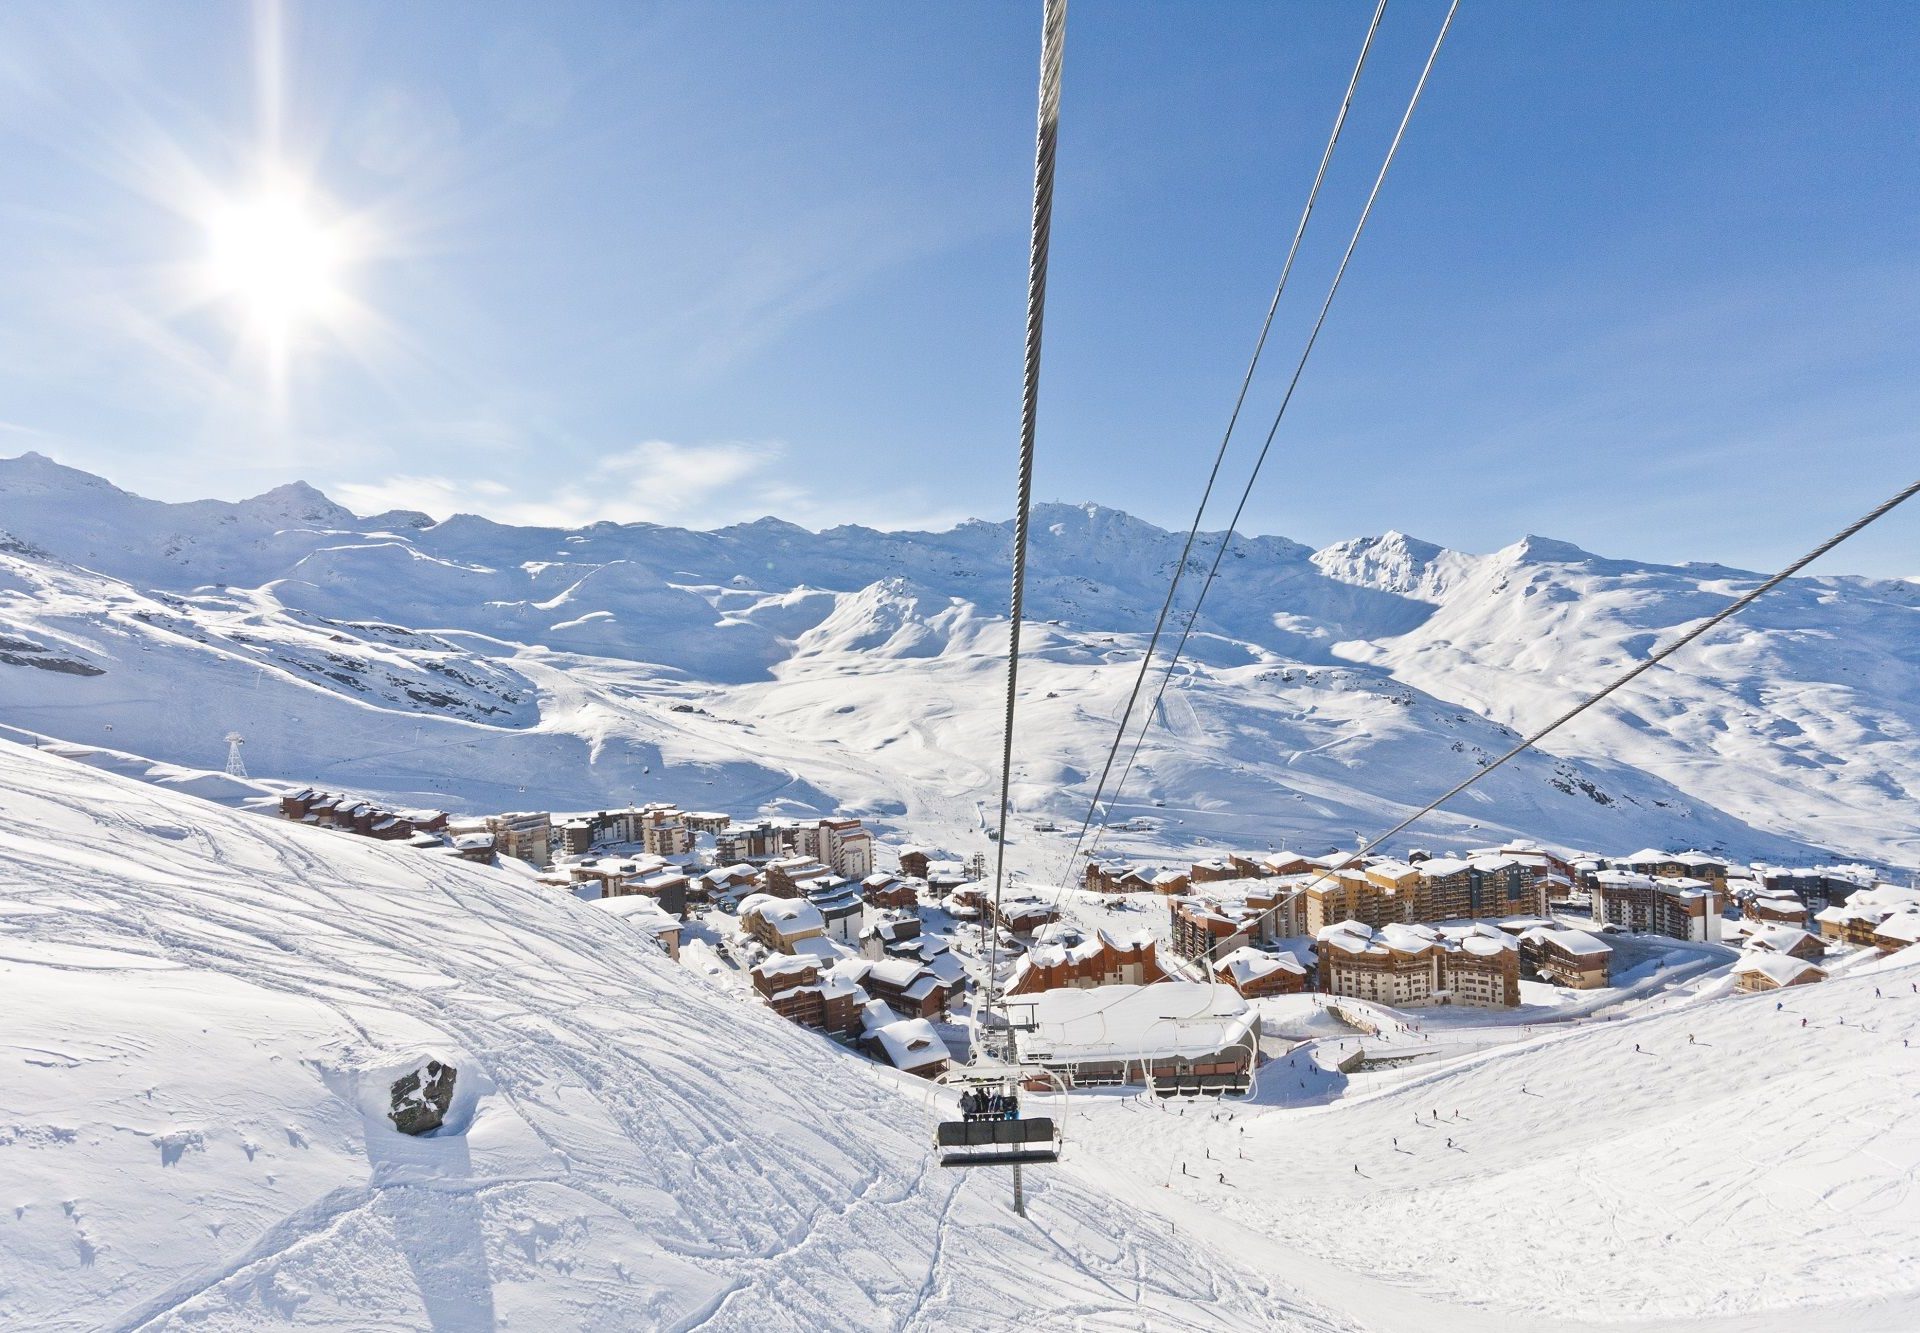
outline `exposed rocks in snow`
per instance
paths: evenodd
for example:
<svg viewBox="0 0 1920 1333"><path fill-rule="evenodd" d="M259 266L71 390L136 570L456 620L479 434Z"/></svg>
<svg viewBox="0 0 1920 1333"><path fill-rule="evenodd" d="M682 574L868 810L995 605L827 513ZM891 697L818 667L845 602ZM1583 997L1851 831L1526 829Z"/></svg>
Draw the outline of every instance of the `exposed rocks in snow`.
<svg viewBox="0 0 1920 1333"><path fill-rule="evenodd" d="M437 1060L430 1060L426 1064L395 1081L392 1086L390 1119L401 1133L416 1136L441 1127L452 1102L457 1071L454 1067Z"/></svg>

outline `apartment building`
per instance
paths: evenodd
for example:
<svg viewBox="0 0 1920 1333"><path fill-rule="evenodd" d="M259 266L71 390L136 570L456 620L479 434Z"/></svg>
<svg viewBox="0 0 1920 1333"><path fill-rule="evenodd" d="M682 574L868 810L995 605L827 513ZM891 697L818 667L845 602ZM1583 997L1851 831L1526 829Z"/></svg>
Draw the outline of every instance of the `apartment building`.
<svg viewBox="0 0 1920 1333"><path fill-rule="evenodd" d="M1033 946L1016 964L1006 994L1025 994L1060 988L1089 988L1106 985L1143 985L1163 980L1166 975L1158 960L1156 942L1151 932L1142 930L1120 938L1101 930L1088 930L1071 922L1055 921L1037 930Z"/></svg>
<svg viewBox="0 0 1920 1333"><path fill-rule="evenodd" d="M1324 929L1316 935L1319 987L1326 992L1400 1007L1453 1003L1478 1007L1511 1007L1519 1004L1519 945L1512 937L1486 924L1439 928L1423 924L1394 923L1376 930L1359 921L1346 921Z"/></svg>
<svg viewBox="0 0 1920 1333"><path fill-rule="evenodd" d="M1637 933L1654 933L1685 941L1720 942L1722 895L1709 881L1677 876L1654 876L1640 872L1610 869L1593 872L1588 878L1592 918L1598 924L1609 924Z"/></svg>

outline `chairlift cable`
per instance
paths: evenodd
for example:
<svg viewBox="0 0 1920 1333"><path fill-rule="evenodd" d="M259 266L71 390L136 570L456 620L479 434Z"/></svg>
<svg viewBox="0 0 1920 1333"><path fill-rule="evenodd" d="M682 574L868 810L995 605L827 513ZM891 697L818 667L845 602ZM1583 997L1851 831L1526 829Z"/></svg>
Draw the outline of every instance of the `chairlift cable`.
<svg viewBox="0 0 1920 1333"><path fill-rule="evenodd" d="M1134 681L1081 828L1068 855L1063 882L1070 881L1073 867L1099 806L1182 579L1208 505L1275 318L1280 301L1299 252L1387 4L1387 0L1378 0L1327 140L1226 427Z"/></svg>
<svg viewBox="0 0 1920 1333"><path fill-rule="evenodd" d="M1043 325L1056 157L1067 0L1044 0L1039 86L1017 495L1011 574L1009 640L992 918L998 919L1005 877L1006 845L1031 497ZM995 923L988 935L985 1011L990 1017L997 997L998 927ZM972 1043L978 1048L981 1027L976 1019Z"/></svg>
<svg viewBox="0 0 1920 1333"><path fill-rule="evenodd" d="M1158 686L1110 802L1108 815L1102 818L1095 834L1095 848L1106 829L1114 806L1139 753L1172 676L1183 655L1203 605L1236 534L1237 527L1335 299L1427 83L1459 6L1459 0L1452 1L1350 237L1348 244L1297 361L1290 380L1194 603L1187 613L1181 636L1165 666ZM1069 861L1067 879L1073 867Z"/></svg>

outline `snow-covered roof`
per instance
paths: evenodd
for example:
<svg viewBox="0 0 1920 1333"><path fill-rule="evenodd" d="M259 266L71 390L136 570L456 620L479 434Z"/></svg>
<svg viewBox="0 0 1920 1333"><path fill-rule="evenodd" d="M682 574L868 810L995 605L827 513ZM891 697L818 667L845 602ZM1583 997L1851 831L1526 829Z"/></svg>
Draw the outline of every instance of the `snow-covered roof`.
<svg viewBox="0 0 1920 1333"><path fill-rule="evenodd" d="M1810 973L1824 978L1824 970L1808 961L1768 952L1755 952L1744 955L1732 970L1735 975L1759 973L1780 985L1788 985Z"/></svg>
<svg viewBox="0 0 1920 1333"><path fill-rule="evenodd" d="M841 886L817 892L809 892L807 898L825 915L837 917L860 913L863 909L863 901L859 893L850 886Z"/></svg>
<svg viewBox="0 0 1920 1333"><path fill-rule="evenodd" d="M820 960L804 955L789 955L775 953L757 962L750 968L753 973L770 978L776 976L805 974L818 968Z"/></svg>
<svg viewBox="0 0 1920 1333"><path fill-rule="evenodd" d="M1594 956L1611 954L1613 948L1593 935L1575 929L1551 927L1535 927L1522 934L1522 940L1549 942L1566 952L1578 956Z"/></svg>
<svg viewBox="0 0 1920 1333"><path fill-rule="evenodd" d="M644 895L623 896L588 900L592 905L605 912L619 917L640 928L653 933L681 929L680 921L660 906L655 899Z"/></svg>
<svg viewBox="0 0 1920 1333"><path fill-rule="evenodd" d="M1195 1057L1258 1041L1258 1017L1234 990L1214 984L1168 980L1143 986L1104 986L1086 990L1056 989L1013 999L1016 1006L1030 1005L1036 1026L1023 1045L1023 1056L1044 1063L1137 1059L1176 1056Z"/></svg>
<svg viewBox="0 0 1920 1333"><path fill-rule="evenodd" d="M1920 943L1920 911L1907 910L1897 912L1883 920L1876 928L1875 935L1907 944Z"/></svg>
<svg viewBox="0 0 1920 1333"><path fill-rule="evenodd" d="M870 1035L879 1029L897 1021L897 1016L891 1007L884 1000L870 999L860 1006L861 1020L863 1031Z"/></svg>
<svg viewBox="0 0 1920 1333"><path fill-rule="evenodd" d="M1802 947L1809 941L1818 942L1818 937L1804 930L1777 924L1770 924L1751 930L1748 934L1746 943L1749 948L1784 954Z"/></svg>
<svg viewBox="0 0 1920 1333"><path fill-rule="evenodd" d="M1304 976L1308 968L1291 952L1285 950L1270 952L1244 946L1224 956L1216 965L1216 970L1228 973L1235 985L1243 987L1277 972L1285 972Z"/></svg>
<svg viewBox="0 0 1920 1333"><path fill-rule="evenodd" d="M1509 935L1490 928L1484 931L1477 929L1469 929L1457 935L1443 932L1447 939L1465 952L1482 957L1491 957L1517 950L1517 941Z"/></svg>
<svg viewBox="0 0 1920 1333"><path fill-rule="evenodd" d="M785 935L809 929L825 930L825 919L817 906L803 898L785 899L765 894L754 894L742 901L739 913L743 922L750 916L757 916Z"/></svg>
<svg viewBox="0 0 1920 1333"><path fill-rule="evenodd" d="M846 947L825 936L810 936L793 942L792 946L795 956L810 956L819 960L824 964L829 964L849 954Z"/></svg>
<svg viewBox="0 0 1920 1333"><path fill-rule="evenodd" d="M910 986L927 970L923 964L914 959L885 958L871 961L868 975L877 982L896 988L905 988Z"/></svg>
<svg viewBox="0 0 1920 1333"><path fill-rule="evenodd" d="M1385 953L1384 946L1374 944L1372 929L1359 923L1349 921L1325 927L1316 933L1316 940L1323 949L1334 949L1351 954L1364 954L1370 952Z"/></svg>
<svg viewBox="0 0 1920 1333"><path fill-rule="evenodd" d="M1893 912L1920 908L1920 889L1911 888L1887 883L1880 883L1851 893L1846 900L1846 907L1866 911Z"/></svg>
<svg viewBox="0 0 1920 1333"><path fill-rule="evenodd" d="M904 1070L918 1069L949 1061L950 1053L931 1023L924 1019L906 1019L892 1022L873 1030L871 1034L881 1046L891 1065Z"/></svg>
<svg viewBox="0 0 1920 1333"><path fill-rule="evenodd" d="M1425 925L1408 923L1390 923L1374 932L1374 940L1390 948L1404 952L1417 952L1434 947L1439 943L1439 932Z"/></svg>

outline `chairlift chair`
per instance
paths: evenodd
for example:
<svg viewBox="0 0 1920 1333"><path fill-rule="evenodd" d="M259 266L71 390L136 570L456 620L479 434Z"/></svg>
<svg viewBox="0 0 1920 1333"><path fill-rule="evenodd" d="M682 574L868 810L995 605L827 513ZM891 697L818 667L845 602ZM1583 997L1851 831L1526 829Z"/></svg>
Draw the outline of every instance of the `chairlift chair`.
<svg viewBox="0 0 1920 1333"><path fill-rule="evenodd" d="M963 1119L941 1121L936 1127L935 1142L939 1166L950 1168L1049 1165L1059 1161L1063 1145L1062 1127L1051 1117L1018 1115L1020 1080L1016 1065L979 1065L951 1071L941 1082L972 1092L996 1092L1015 1100L1014 1116L1006 1119Z"/></svg>
<svg viewBox="0 0 1920 1333"><path fill-rule="evenodd" d="M1055 1164L1059 1159L1063 1139L1057 1123L1048 1116L995 1121L949 1121L938 1124L936 1138L940 1166L952 1168Z"/></svg>

